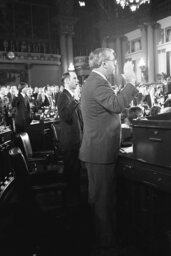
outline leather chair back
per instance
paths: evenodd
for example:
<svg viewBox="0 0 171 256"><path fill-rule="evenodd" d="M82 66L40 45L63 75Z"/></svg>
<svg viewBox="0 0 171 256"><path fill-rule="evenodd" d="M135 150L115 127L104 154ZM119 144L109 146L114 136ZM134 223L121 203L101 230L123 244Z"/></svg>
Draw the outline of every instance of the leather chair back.
<svg viewBox="0 0 171 256"><path fill-rule="evenodd" d="M54 139L56 142L59 142L59 138L60 128L58 127L54 124L52 124L52 128Z"/></svg>
<svg viewBox="0 0 171 256"><path fill-rule="evenodd" d="M24 155L22 153L20 148L19 147L15 147L9 150L9 154L11 157L12 163L14 170L16 178L17 177L21 177L28 176L29 172L29 171Z"/></svg>
<svg viewBox="0 0 171 256"><path fill-rule="evenodd" d="M30 139L28 133L24 132L19 134L18 133L18 137L20 141L21 149L23 150L23 154L24 154L26 158L29 158L33 156L32 145L31 147Z"/></svg>
<svg viewBox="0 0 171 256"><path fill-rule="evenodd" d="M62 160L63 158L63 151L60 141L59 137L60 138L61 127L57 124L58 125L54 124L53 124L51 125L52 129L53 137L53 141L55 156L58 160Z"/></svg>

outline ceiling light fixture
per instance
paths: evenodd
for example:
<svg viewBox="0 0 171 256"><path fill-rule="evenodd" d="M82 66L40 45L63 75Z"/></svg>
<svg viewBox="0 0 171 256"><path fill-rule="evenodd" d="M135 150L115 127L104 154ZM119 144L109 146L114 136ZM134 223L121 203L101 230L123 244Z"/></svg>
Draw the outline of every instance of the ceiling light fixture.
<svg viewBox="0 0 171 256"><path fill-rule="evenodd" d="M150 0L116 0L116 3L120 5L121 5L121 6L124 10L125 6L129 6L129 8L132 9L130 10L134 12L135 11L140 7L140 5L147 3L149 4L150 2Z"/></svg>
<svg viewBox="0 0 171 256"><path fill-rule="evenodd" d="M85 1L79 1L79 6L81 7L85 7Z"/></svg>

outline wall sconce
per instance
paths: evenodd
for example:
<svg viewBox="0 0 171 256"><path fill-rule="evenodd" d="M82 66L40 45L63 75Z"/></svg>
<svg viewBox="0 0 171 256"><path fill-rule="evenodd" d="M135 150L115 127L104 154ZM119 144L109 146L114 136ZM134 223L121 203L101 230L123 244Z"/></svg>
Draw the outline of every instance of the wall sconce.
<svg viewBox="0 0 171 256"><path fill-rule="evenodd" d="M70 63L69 68L68 66L68 71L71 72L71 71L75 71L75 67L74 67L73 63Z"/></svg>
<svg viewBox="0 0 171 256"><path fill-rule="evenodd" d="M146 83L148 79L147 68L145 62L143 58L141 58L139 63L139 67L141 70L141 81L142 83Z"/></svg>
<svg viewBox="0 0 171 256"><path fill-rule="evenodd" d="M15 53L11 51L10 51L6 53L6 57L10 60L13 60L15 57Z"/></svg>

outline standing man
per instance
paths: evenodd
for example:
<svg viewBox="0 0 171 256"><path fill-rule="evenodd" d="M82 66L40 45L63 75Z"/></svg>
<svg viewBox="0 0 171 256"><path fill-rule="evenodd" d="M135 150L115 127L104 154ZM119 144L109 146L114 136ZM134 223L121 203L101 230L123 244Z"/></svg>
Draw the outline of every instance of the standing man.
<svg viewBox="0 0 171 256"><path fill-rule="evenodd" d="M94 214L96 238L96 243L98 247L106 248L115 246L116 232L116 195L115 191L116 187L116 172L115 168L120 146L121 123L120 118L120 114L130 103L138 91L134 86L135 82L135 74L133 70L133 66L127 65L124 74L127 84L123 90L116 96L110 84L111 79L115 72L116 64L116 57L113 49L105 48L99 48L90 53L89 60L89 65L92 70L82 89L81 100L81 106L84 128L82 144L80 150L80 159L85 163L88 173L89 186L88 190L89 196L89 202Z"/></svg>
<svg viewBox="0 0 171 256"><path fill-rule="evenodd" d="M17 133L26 132L31 122L31 114L30 103L28 98L26 94L27 94L28 85L24 82L19 85L19 93L17 98L15 102L15 106L14 106L16 110L15 117L15 131L17 135Z"/></svg>
<svg viewBox="0 0 171 256"><path fill-rule="evenodd" d="M80 116L79 102L74 97L74 93L76 88L78 84L78 80L77 76L75 72L65 72L62 77L62 81L64 85L64 91L60 94L58 102L58 110L61 121L60 128L61 126L61 130L59 138L64 152L64 174L66 175L68 183L68 196L71 198L68 200L75 200L79 199L80 187L80 161L78 155L82 137L82 125L81 121Z"/></svg>

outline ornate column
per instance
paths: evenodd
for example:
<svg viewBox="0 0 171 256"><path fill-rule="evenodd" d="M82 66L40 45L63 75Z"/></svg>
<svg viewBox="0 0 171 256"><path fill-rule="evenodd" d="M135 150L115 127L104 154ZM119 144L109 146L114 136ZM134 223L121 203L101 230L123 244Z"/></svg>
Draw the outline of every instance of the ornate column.
<svg viewBox="0 0 171 256"><path fill-rule="evenodd" d="M128 50L128 38L126 36L122 36L121 41L121 47L122 59L121 57L122 61L122 69L125 62L125 55L127 54Z"/></svg>
<svg viewBox="0 0 171 256"><path fill-rule="evenodd" d="M145 23L144 25L140 26L141 31L141 35L142 49L142 56L146 66L147 66L147 27Z"/></svg>
<svg viewBox="0 0 171 256"><path fill-rule="evenodd" d="M70 35L68 35L67 45L68 59L68 68L71 62L73 64L74 59L73 58L73 45L72 36Z"/></svg>
<svg viewBox="0 0 171 256"><path fill-rule="evenodd" d="M155 76L155 80L157 79L156 76L158 73L158 59L157 46L159 42L161 39L161 25L159 23L155 23L154 26L154 68Z"/></svg>
<svg viewBox="0 0 171 256"><path fill-rule="evenodd" d="M72 17L65 17L61 16L58 21L60 25L60 42L61 56L62 68L62 72L66 72L67 71L70 64L74 62L73 49L73 44L74 26L75 22L76 24L77 19Z"/></svg>
<svg viewBox="0 0 171 256"><path fill-rule="evenodd" d="M62 72L62 73L67 71L67 55L66 40L66 36L64 32L60 34L60 44L61 56Z"/></svg>
<svg viewBox="0 0 171 256"><path fill-rule="evenodd" d="M73 48L73 43L74 27L74 23L77 21L73 19L70 21L70 25L68 25L67 38L67 54L68 68L71 63L74 64Z"/></svg>
<svg viewBox="0 0 171 256"><path fill-rule="evenodd" d="M120 76L122 72L122 58L121 45L121 41L120 37L117 37L116 40L116 51L118 68L117 73L117 83L120 84L121 84L121 76Z"/></svg>
<svg viewBox="0 0 171 256"><path fill-rule="evenodd" d="M59 26L60 38L61 61L62 63L62 72L66 72L68 69L70 63L73 63L73 43L72 38L74 34L74 24L76 23L77 19L73 17L74 5L74 0L63 0L61 1L55 0L59 14L58 18L55 18L55 21L58 26Z"/></svg>
<svg viewBox="0 0 171 256"><path fill-rule="evenodd" d="M148 54L148 82L152 83L153 82L155 81L154 70L154 46L155 48L154 43L154 35L153 24L149 23L147 29L147 38Z"/></svg>

